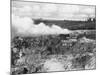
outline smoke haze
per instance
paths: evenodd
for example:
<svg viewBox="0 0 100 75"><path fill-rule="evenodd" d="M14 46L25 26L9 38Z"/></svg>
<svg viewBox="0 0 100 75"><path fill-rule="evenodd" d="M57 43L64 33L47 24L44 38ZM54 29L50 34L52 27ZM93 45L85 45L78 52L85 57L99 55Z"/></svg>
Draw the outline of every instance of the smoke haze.
<svg viewBox="0 0 100 75"><path fill-rule="evenodd" d="M19 34L26 34L24 35L28 34L32 34L30 35L36 34L34 35L41 34L39 35L50 34L67 34L71 32L70 30L66 29L64 29L56 25L48 26L43 23L37 24L39 25L34 24L34 21L29 17L23 17L17 16L13 14L12 17L12 25L13 31L15 28L16 33Z"/></svg>

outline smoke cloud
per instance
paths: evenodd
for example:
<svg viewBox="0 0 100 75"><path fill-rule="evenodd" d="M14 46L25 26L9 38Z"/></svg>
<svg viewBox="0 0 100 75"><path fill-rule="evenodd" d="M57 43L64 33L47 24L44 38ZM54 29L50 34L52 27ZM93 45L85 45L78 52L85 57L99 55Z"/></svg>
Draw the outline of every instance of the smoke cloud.
<svg viewBox="0 0 100 75"><path fill-rule="evenodd" d="M25 35L29 34L33 35L33 34L37 35L40 34L38 35L51 34L67 34L71 32L70 30L66 29L64 29L56 25L48 26L43 23L37 24L39 25L34 24L34 21L29 17L23 17L17 16L13 14L12 15L12 28L15 28L16 29L16 33L19 34L25 34Z"/></svg>

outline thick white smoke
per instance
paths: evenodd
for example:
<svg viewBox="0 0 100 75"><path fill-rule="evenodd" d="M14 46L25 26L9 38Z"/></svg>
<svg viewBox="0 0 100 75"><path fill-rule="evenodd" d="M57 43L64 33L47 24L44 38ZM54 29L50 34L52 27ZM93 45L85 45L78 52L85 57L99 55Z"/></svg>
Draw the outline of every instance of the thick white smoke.
<svg viewBox="0 0 100 75"><path fill-rule="evenodd" d="M47 34L67 34L71 32L72 31L67 30L69 29L64 29L56 25L52 25L51 27L46 25L43 23L41 23L37 25L35 25L32 19L28 17L23 17L17 16L13 14L12 17L12 27L14 27L16 29L17 33L22 34L29 34L33 35L33 34L37 35L38 34L42 35Z"/></svg>

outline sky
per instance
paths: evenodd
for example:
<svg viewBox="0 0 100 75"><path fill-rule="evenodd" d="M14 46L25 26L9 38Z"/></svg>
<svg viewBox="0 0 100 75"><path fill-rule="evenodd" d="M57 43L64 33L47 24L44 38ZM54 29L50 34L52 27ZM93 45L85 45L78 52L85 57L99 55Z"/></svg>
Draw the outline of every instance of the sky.
<svg viewBox="0 0 100 75"><path fill-rule="evenodd" d="M72 33L72 31L66 28L67 29L62 28L59 26L54 24L51 26L49 26L43 23L37 24L39 25L35 24L34 23L34 19L38 19L43 18L41 19L62 20L83 20L81 21L85 20L90 17L93 18L95 17L95 7L93 6L89 6L75 5L61 4L47 3L31 2L16 1L12 1L12 8L11 6L12 12L12 17L11 15L12 19L12 35L21 34L22 36L22 34L26 36L27 35L31 35L35 34L35 35L39 34L37 35L53 34L67 34Z"/></svg>
<svg viewBox="0 0 100 75"><path fill-rule="evenodd" d="M18 16L24 17L28 16L26 17L30 17L34 19L35 18L51 19L60 20L60 19L63 20L86 20L88 18L94 18L95 16L95 6L78 5L76 5L62 4L46 3L33 2L21 1L12 1L12 13Z"/></svg>

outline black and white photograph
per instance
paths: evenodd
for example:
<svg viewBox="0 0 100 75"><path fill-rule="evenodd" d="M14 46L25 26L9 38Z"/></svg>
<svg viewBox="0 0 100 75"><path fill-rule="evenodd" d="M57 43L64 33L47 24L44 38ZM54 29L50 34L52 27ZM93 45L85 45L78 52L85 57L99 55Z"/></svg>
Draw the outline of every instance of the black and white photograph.
<svg viewBox="0 0 100 75"><path fill-rule="evenodd" d="M75 71L92 70L96 70L96 6L94 5L71 4L67 3L62 3L44 2L32 1L16 0L12 0L11 3L11 26L10 24L11 32L11 59L11 67L10 65L11 71L11 75L29 74L42 73L61 72L67 72L71 71L71 72Z"/></svg>

